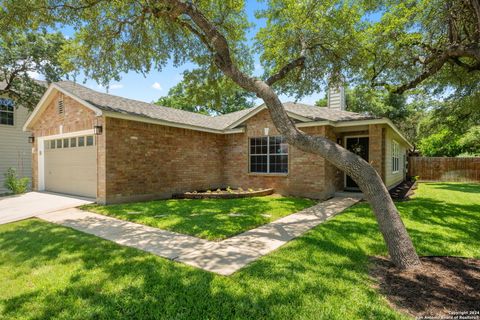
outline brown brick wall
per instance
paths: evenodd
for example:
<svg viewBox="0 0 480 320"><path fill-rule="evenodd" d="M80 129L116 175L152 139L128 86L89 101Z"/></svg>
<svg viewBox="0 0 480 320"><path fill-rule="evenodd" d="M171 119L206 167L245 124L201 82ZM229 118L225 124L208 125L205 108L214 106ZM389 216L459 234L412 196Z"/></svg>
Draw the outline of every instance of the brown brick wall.
<svg viewBox="0 0 480 320"><path fill-rule="evenodd" d="M249 188L270 187L274 188L277 193L321 199L332 195L338 182L338 170L326 162L322 157L304 152L291 146L289 148L289 171L287 175L279 174L278 175L249 173L249 163L248 152L249 138L264 136L264 128L269 128L269 136L279 135L266 109L245 122L246 133L226 135L225 139L224 160L224 176L226 184L235 187ZM327 136L335 141L336 137L331 127L311 127L303 128L305 132L316 135Z"/></svg>
<svg viewBox="0 0 480 320"><path fill-rule="evenodd" d="M106 174L105 199L108 203L136 200L170 197L173 193L212 188L223 187L223 142L224 136L220 135L158 125L113 118L106 118L105 131Z"/></svg>
<svg viewBox="0 0 480 320"><path fill-rule="evenodd" d="M85 107L75 100L69 97L64 95L64 114L58 114L57 107L57 103L61 93L56 92L39 118L33 125L32 132L36 138L40 137L60 134L60 126L63 126L62 132L66 133L85 130L92 129L96 121L101 121L101 118L97 118L93 111ZM33 190L38 190L38 147L37 143L38 139L36 139L34 145L34 151L32 154L32 186Z"/></svg>
<svg viewBox="0 0 480 320"><path fill-rule="evenodd" d="M384 181L385 181L384 162L384 152L385 146L384 148L383 142L385 138L384 127L383 125L378 125L369 125L369 160L370 164L374 167Z"/></svg>

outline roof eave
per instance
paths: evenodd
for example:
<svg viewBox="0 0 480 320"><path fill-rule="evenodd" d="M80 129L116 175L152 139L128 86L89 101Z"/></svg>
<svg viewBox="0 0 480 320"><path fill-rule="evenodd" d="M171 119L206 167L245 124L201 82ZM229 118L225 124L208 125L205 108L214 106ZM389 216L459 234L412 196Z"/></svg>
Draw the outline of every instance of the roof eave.
<svg viewBox="0 0 480 320"><path fill-rule="evenodd" d="M156 119L143 116L136 115L132 115L119 112L106 111L102 114L106 117L121 119L125 120L142 122L178 128L211 133L220 134L228 134L241 133L245 131L245 128L221 129L216 129L205 127L193 125L186 124L164 120Z"/></svg>
<svg viewBox="0 0 480 320"><path fill-rule="evenodd" d="M267 108L265 104L262 104L254 108L252 108L252 111L241 117L231 124L227 126L227 129L231 129L234 128L243 123L257 114ZM313 120L311 119L294 112L286 110L287 115L292 118L303 122L309 122Z"/></svg>
<svg viewBox="0 0 480 320"><path fill-rule="evenodd" d="M320 126L329 125L335 127L344 127L364 125L379 124L385 124L391 127L409 147L409 148L413 149L414 147L405 137L393 123L390 119L386 118L379 118L375 119L364 119L354 120L332 121L328 120L305 122L307 123L299 123L295 125L300 128L305 127Z"/></svg>

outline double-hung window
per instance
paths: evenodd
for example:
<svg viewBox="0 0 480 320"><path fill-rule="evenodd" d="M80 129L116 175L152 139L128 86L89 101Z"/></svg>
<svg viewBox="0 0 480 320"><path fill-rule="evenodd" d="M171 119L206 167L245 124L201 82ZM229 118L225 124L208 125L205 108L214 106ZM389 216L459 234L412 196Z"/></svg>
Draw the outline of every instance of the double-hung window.
<svg viewBox="0 0 480 320"><path fill-rule="evenodd" d="M0 124L3 125L8 125L13 126L14 124L14 104L12 100L4 98L0 98Z"/></svg>
<svg viewBox="0 0 480 320"><path fill-rule="evenodd" d="M250 172L255 173L288 173L288 145L284 137L278 136L274 136L270 137L266 137L250 138Z"/></svg>
<svg viewBox="0 0 480 320"><path fill-rule="evenodd" d="M392 141L392 173L396 173L399 172L400 158L399 145L396 141Z"/></svg>

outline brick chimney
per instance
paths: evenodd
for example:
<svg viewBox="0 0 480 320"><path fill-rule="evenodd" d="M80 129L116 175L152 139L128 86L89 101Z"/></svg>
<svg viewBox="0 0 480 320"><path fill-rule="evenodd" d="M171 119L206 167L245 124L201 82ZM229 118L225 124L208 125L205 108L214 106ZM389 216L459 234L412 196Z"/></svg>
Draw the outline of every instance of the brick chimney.
<svg viewBox="0 0 480 320"><path fill-rule="evenodd" d="M332 109L341 110L346 110L345 87L341 84L339 85L330 85L328 89L327 102L327 104L328 108Z"/></svg>

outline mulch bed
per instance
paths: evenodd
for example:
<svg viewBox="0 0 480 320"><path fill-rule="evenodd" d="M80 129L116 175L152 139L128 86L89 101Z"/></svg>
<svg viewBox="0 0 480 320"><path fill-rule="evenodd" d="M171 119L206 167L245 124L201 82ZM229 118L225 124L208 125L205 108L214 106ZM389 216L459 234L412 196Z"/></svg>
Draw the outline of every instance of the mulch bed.
<svg viewBox="0 0 480 320"><path fill-rule="evenodd" d="M391 196L393 200L404 201L404 200L408 200L411 195L413 195L414 191L416 187L416 183L413 181L403 181L403 182L394 188L389 191Z"/></svg>
<svg viewBox="0 0 480 320"><path fill-rule="evenodd" d="M222 189L205 191L205 190L200 191L188 192L181 194L174 194L173 197L175 199L232 199L239 198L254 197L265 196L270 195L274 193L274 189L270 188L264 189L256 189L258 190L248 189L246 190L238 188L239 189Z"/></svg>
<svg viewBox="0 0 480 320"><path fill-rule="evenodd" d="M370 271L371 276L377 281L377 288L385 296L395 309L418 318L428 319L480 319L480 259L475 259L452 257L421 257L422 265L412 270L400 271L394 267L390 261L383 257L371 257L372 265Z"/></svg>

